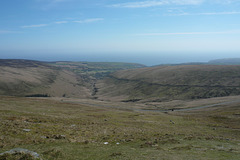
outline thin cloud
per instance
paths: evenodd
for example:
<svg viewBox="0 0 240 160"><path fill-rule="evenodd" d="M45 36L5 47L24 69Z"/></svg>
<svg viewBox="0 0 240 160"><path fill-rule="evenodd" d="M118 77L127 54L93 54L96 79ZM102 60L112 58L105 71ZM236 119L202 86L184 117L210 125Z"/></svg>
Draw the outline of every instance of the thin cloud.
<svg viewBox="0 0 240 160"><path fill-rule="evenodd" d="M91 19L87 19L78 21L74 21L72 22L79 23L91 23L105 20L102 18L93 18Z"/></svg>
<svg viewBox="0 0 240 160"><path fill-rule="evenodd" d="M235 15L240 14L240 12L235 11L232 11L228 12L210 12L196 13L189 13L185 12L176 14L168 14L168 16L190 16L205 15Z"/></svg>
<svg viewBox="0 0 240 160"><path fill-rule="evenodd" d="M37 25L31 25L21 26L21 28L36 28L48 26L48 24L39 24Z"/></svg>
<svg viewBox="0 0 240 160"><path fill-rule="evenodd" d="M127 8L142 8L153 7L165 5L171 5L169 4L176 5L198 5L202 3L203 3L204 0L157 0L159 1L153 0L152 1L148 0L150 1L133 2L122 3L110 5L110 7Z"/></svg>
<svg viewBox="0 0 240 160"><path fill-rule="evenodd" d="M239 34L240 32L240 30L236 30L234 31L228 31L212 32L185 32L169 33L149 33L135 34L135 36L164 36L179 35L204 35L219 34Z"/></svg>
<svg viewBox="0 0 240 160"><path fill-rule="evenodd" d="M240 14L240 12L236 12L232 11L234 12L212 12L200 13L197 15L229 15Z"/></svg>
<svg viewBox="0 0 240 160"><path fill-rule="evenodd" d="M44 24L30 25L21 26L21 28L37 28L44 27L52 25L56 24L55 25L70 23L69 21L55 21L57 22L53 22L48 24ZM71 22L80 23L91 23L101 21L105 19L102 18L91 18L93 19L88 19L77 21L73 21Z"/></svg>
<svg viewBox="0 0 240 160"><path fill-rule="evenodd" d="M111 7L124 8L145 8L149 7L160 6L166 4L168 4L168 2L160 1L144 1L140 2L131 2L125 3L115 4L111 5Z"/></svg>
<svg viewBox="0 0 240 160"><path fill-rule="evenodd" d="M216 4L221 4L225 5L228 4L239 3L240 1L240 0L215 0L212 2L218 3Z"/></svg>
<svg viewBox="0 0 240 160"><path fill-rule="evenodd" d="M205 0L171 0L173 1L168 0L172 3L170 4L183 5L198 5L202 4Z"/></svg>
<svg viewBox="0 0 240 160"><path fill-rule="evenodd" d="M60 21L56 22L53 23L57 24L64 24L69 22L67 21Z"/></svg>

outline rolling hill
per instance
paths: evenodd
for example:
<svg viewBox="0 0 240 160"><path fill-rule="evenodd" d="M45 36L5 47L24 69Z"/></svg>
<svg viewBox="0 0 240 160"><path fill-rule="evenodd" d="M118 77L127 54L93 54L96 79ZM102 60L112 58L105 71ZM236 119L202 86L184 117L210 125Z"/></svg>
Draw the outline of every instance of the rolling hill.
<svg viewBox="0 0 240 160"><path fill-rule="evenodd" d="M96 80L113 72L118 70L125 69L144 67L144 65L127 63L114 63L80 62L51 62L51 63L28 60L0 59L0 95L24 96L37 97L44 97L48 96L55 97L64 97L87 98L92 98L96 91L95 84Z"/></svg>
<svg viewBox="0 0 240 160"><path fill-rule="evenodd" d="M218 65L190 65L162 66L139 68L133 64L131 69L127 69L130 64L102 63L96 63L82 64L86 62L57 62L49 63L25 60L0 60L0 143L0 159L28 159L30 155L22 152L22 150L33 152L43 159L87 159L134 159L159 159L159 157L166 159L204 159L239 159L239 135L240 104L239 96L229 96L230 95L240 95L240 66ZM62 97L60 98L27 98L22 96L38 97L43 96ZM9 153L20 149L22 154L9 154ZM228 97L205 99L200 100L200 98L220 97L223 96ZM135 102L137 101L144 103L124 103L122 102Z"/></svg>
<svg viewBox="0 0 240 160"><path fill-rule="evenodd" d="M56 67L47 64L42 62L26 60L0 60L0 74L2 75L0 79L0 95L27 96L55 96L62 97L60 96L81 97L89 97L91 94L91 92L85 84L82 78L72 72L66 70L62 70Z"/></svg>
<svg viewBox="0 0 240 160"><path fill-rule="evenodd" d="M177 66L160 66L144 68L129 70L119 71L114 73L100 81L97 84L98 91L96 95L99 99L115 101L123 101L127 102L144 101L148 100L161 102L161 101L177 99L197 99L204 98L219 97L233 95L240 95L240 66L218 65L179 65Z"/></svg>
<svg viewBox="0 0 240 160"><path fill-rule="evenodd" d="M181 65L146 67L144 65L127 63L80 62L53 62L49 63L29 60L0 60L0 95L24 96L37 97L47 97L45 96L58 97L87 98L111 101L133 102L140 101L148 101L159 102L179 99L184 100L210 98L236 95L240 95L240 66L236 65Z"/></svg>

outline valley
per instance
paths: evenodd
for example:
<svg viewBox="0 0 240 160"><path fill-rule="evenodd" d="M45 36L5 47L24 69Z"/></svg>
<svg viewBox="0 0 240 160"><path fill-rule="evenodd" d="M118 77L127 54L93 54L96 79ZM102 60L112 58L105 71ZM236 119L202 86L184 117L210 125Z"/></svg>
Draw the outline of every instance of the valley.
<svg viewBox="0 0 240 160"><path fill-rule="evenodd" d="M240 65L184 65L158 66L148 67L140 64L118 63L72 62L44 62L25 60L0 60L0 153L4 153L14 148L24 148L38 153L43 160L105 159L174 159L179 160L186 159L219 160L231 159L236 160L240 158L240 115ZM1 160L10 159L35 159L30 155L18 155L0 154Z"/></svg>
<svg viewBox="0 0 240 160"><path fill-rule="evenodd" d="M97 0L0 0L0 160L240 160L240 28L240 0Z"/></svg>

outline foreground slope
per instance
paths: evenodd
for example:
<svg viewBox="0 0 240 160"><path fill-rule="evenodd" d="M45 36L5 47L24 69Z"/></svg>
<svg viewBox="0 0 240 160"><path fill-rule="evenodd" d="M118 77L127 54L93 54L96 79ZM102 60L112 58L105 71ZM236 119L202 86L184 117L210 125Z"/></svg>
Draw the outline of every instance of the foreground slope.
<svg viewBox="0 0 240 160"><path fill-rule="evenodd" d="M129 70L119 71L112 74L108 77L102 80L97 84L98 92L96 96L100 99L108 100L125 101L133 101L146 100L161 101L175 99L195 99L204 98L219 97L233 95L240 95L240 66L212 65L180 65L178 66L161 66L144 68Z"/></svg>
<svg viewBox="0 0 240 160"><path fill-rule="evenodd" d="M126 111L105 107L95 107L46 99L18 97L0 97L0 134L0 153L16 148L23 148L36 152L41 155L44 160L65 160L88 159L96 160L117 159L127 159L144 160L148 159L157 160L161 159L172 160L184 160L188 159L209 160L238 160L240 157L240 130L239 126L240 114L240 110L239 103L217 107L206 110L200 110L189 112L172 112L168 113L150 112L139 112L124 110ZM8 158L0 156L0 159Z"/></svg>

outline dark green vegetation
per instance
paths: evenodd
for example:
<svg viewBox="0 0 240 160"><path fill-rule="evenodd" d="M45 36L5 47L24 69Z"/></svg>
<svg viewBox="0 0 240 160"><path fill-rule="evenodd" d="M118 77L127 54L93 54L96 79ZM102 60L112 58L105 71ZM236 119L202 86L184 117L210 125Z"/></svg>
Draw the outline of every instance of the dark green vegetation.
<svg viewBox="0 0 240 160"><path fill-rule="evenodd" d="M33 157L29 154L26 154L20 153L18 154L8 154L0 155L0 159L3 160L40 160Z"/></svg>
<svg viewBox="0 0 240 160"><path fill-rule="evenodd" d="M43 159L53 160L98 159L174 159L198 159L202 160L209 159L225 159L238 160L240 157L240 130L239 126L240 116L240 104L229 105L205 110L199 110L195 112L171 112L167 113L126 111L107 108L94 107L68 103L47 99L27 98L5 97L0 97L0 153L7 151L13 148L24 148L36 152L41 155ZM108 141L108 145L103 143Z"/></svg>
<svg viewBox="0 0 240 160"><path fill-rule="evenodd" d="M97 84L98 92L96 95L101 99L107 100L126 101L153 101L167 101L177 99L199 99L215 97L220 97L240 94L240 66L208 65L181 65L177 66L163 66L151 67L129 70L119 71L114 73L102 80Z"/></svg>

